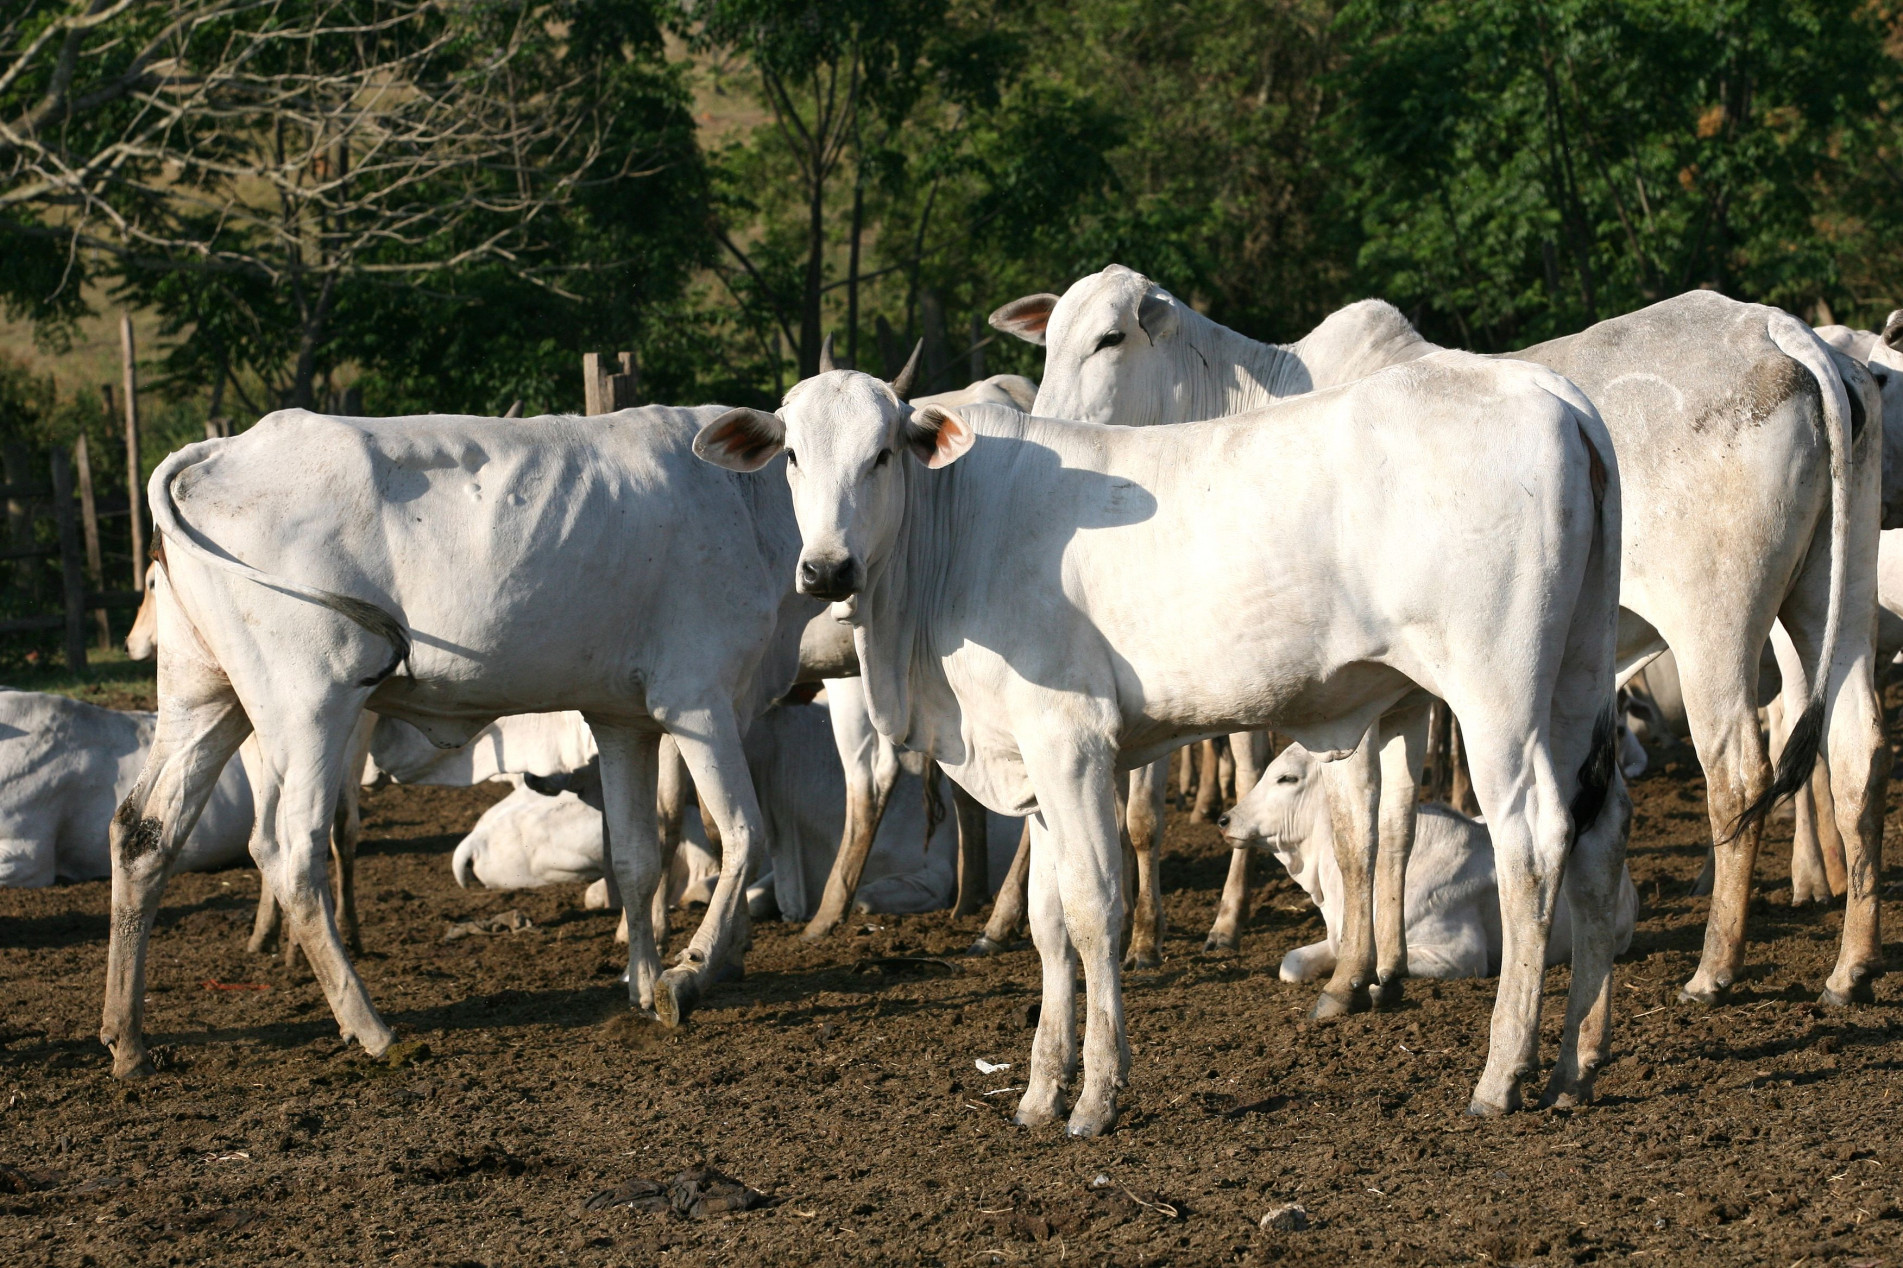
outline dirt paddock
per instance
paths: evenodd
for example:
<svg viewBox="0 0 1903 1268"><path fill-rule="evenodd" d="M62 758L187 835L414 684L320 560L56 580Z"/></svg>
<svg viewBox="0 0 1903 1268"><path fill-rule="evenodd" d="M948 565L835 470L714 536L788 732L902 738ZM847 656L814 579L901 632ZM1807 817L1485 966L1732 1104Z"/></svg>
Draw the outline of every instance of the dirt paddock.
<svg viewBox="0 0 1903 1268"><path fill-rule="evenodd" d="M627 1012L607 915L582 910L578 889L509 894L457 890L446 855L497 790L392 789L368 799L362 974L402 1041L383 1062L344 1048L311 977L243 952L258 877L246 870L181 877L168 891L153 943L148 1026L162 1069L142 1083L114 1083L96 1037L107 925L106 883L0 894L0 1264L311 1263L442 1265L734 1263L1530 1263L1903 1263L1903 1133L1896 1130L1903 1021L1895 978L1878 984L1879 1005L1833 1014L1812 1005L1832 958L1842 914L1788 907L1788 825L1765 852L1749 970L1731 1005L1714 1012L1670 1002L1699 948L1705 901L1686 897L1706 829L1696 768L1675 766L1639 781L1632 867L1642 898L1639 932L1618 970L1617 1054L1591 1107L1478 1122L1462 1112L1483 1060L1492 982L1413 984L1401 1010L1318 1027L1302 1019L1314 991L1275 980L1278 958L1322 926L1286 879L1268 889L1233 960L1199 952L1227 858L1214 831L1172 811L1165 871L1171 926L1163 969L1127 977L1134 1060L1120 1128L1087 1143L1008 1122L1028 1052L1039 971L1029 944L993 960L932 963L967 946L976 928L936 916L864 918L816 949L777 922L758 929L747 980L721 987L683 1033L666 1033ZM769 1208L697 1220L587 1202L635 1177L660 1181L705 1163L773 1197ZM533 928L444 941L451 924L513 909ZM1305 1231L1259 1230L1264 1211L1293 1201L1307 1210ZM1545 1056L1553 1055L1566 973L1549 974Z"/></svg>

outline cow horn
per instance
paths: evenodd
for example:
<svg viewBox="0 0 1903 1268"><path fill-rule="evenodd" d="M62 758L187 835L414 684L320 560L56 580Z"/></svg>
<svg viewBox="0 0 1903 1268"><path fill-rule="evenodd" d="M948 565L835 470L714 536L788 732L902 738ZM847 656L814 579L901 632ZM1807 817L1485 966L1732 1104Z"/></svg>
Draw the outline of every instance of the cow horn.
<svg viewBox="0 0 1903 1268"><path fill-rule="evenodd" d="M916 386L923 343L922 337L915 345L909 358L902 369L890 382L891 389L900 400L908 399Z"/></svg>
<svg viewBox="0 0 1903 1268"><path fill-rule="evenodd" d="M837 368L835 364L833 352L834 338L832 334L828 333L823 340L818 359L818 373L825 373L833 371Z"/></svg>

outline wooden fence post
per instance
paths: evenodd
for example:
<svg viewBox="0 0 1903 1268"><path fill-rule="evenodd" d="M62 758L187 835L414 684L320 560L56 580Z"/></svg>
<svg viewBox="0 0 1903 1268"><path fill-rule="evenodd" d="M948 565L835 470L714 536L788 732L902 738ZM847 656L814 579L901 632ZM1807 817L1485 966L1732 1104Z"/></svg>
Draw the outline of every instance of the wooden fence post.
<svg viewBox="0 0 1903 1268"><path fill-rule="evenodd" d="M104 589L103 567L97 510L90 467L88 438L82 433L76 442L74 456L89 583L94 590ZM110 626L106 609L94 608L100 651L108 651L111 646Z"/></svg>
<svg viewBox="0 0 1903 1268"><path fill-rule="evenodd" d="M639 405L639 372L635 353L622 351L611 360L607 354L587 353L583 355L584 395L584 412L589 415L603 414Z"/></svg>
<svg viewBox="0 0 1903 1268"><path fill-rule="evenodd" d="M50 455L55 517L63 584L65 655L69 672L84 672L87 663L84 630L84 614L86 587L74 510L73 476L68 456L62 449L55 448Z"/></svg>
<svg viewBox="0 0 1903 1268"><path fill-rule="evenodd" d="M133 588L141 593L145 588L146 553L140 473L141 469L135 370L134 333L129 313L122 311L120 325L122 348L127 466L127 484L132 554Z"/></svg>

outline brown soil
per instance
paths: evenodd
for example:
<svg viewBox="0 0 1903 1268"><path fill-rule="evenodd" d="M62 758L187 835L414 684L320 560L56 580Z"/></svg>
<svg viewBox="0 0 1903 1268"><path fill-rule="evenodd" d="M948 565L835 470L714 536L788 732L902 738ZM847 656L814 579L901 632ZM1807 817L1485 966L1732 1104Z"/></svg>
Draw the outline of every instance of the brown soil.
<svg viewBox="0 0 1903 1268"><path fill-rule="evenodd" d="M1280 955L1321 928L1286 880L1268 890L1237 960L1199 953L1226 859L1213 830L1172 814L1166 966L1128 977L1134 1063L1119 1130L1085 1143L1008 1122L1029 1049L1024 1007L1037 999L1038 965L1029 947L947 972L893 958L955 954L976 930L939 916L871 919L815 949L778 923L759 930L746 981L719 988L685 1033L666 1033L627 1012L607 915L583 911L576 890L505 894L457 890L445 855L496 792L398 789L368 799L363 976L404 1041L385 1062L344 1049L313 981L242 951L258 880L248 871L180 877L168 891L153 946L149 1025L163 1068L144 1083L114 1083L95 1037L107 925L107 884L0 893L0 1157L0 1263L23 1265L289 1261L456 1265L923 1261L936 1264L1302 1262L1895 1262L1903 1257L1903 1136L1893 1130L1900 1012L1892 1001L1839 1014L1812 1005L1833 956L1841 914L1788 908L1786 828L1766 852L1750 969L1734 1004L1714 1012L1670 1002L1695 963L1705 903L1685 897L1706 833L1700 780L1677 768L1640 781L1632 866L1644 903L1636 942L1618 972L1618 1055L1590 1108L1478 1122L1462 1113L1484 1056L1493 983L1414 984L1401 1011L1319 1027L1302 1020L1314 991L1275 980ZM586 1202L639 1177L664 1182L703 1163L775 1198L770 1208L700 1219ZM517 908L533 929L443 942L449 924ZM1292 1200L1308 1211L1306 1231L1259 1231L1264 1212ZM1553 1055L1565 972L1550 975L1546 1055ZM1012 1063L1011 1071L980 1075L975 1058Z"/></svg>

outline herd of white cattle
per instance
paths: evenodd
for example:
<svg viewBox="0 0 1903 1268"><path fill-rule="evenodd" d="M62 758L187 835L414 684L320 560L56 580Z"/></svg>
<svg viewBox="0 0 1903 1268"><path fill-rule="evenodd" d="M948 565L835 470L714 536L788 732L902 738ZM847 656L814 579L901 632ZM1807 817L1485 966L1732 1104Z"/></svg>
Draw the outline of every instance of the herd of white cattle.
<svg viewBox="0 0 1903 1268"><path fill-rule="evenodd" d="M1903 642L1903 553L1880 552L1881 530L1903 524L1903 314L1879 334L1808 326L1782 311L1696 291L1504 358L1437 348L1381 301L1351 304L1293 346L1258 344L1207 319L1142 275L1115 264L1069 288L1005 304L991 324L1046 349L1042 383L1003 376L938 396L912 397L917 357L892 383L823 362L776 410L648 406L600 416L339 418L290 409L170 455L150 478L155 560L132 651L158 657L157 716L0 691L0 884L112 877L103 1031L118 1076L143 1072L146 944L169 875L250 857L264 878L254 950L282 931L307 958L345 1037L378 1054L393 1040L352 965L357 795L367 783L515 781L452 854L457 882L501 888L590 883L590 902L623 906L631 1004L677 1026L748 947L750 920L775 912L820 938L849 911L994 910L978 950L997 948L1025 918L1043 965L1043 1000L1018 1121L1053 1121L1082 1059L1069 1130L1108 1131L1129 1069L1120 968L1156 963L1162 924L1158 863L1170 755L1190 742L1226 735L1239 802L1220 824L1236 851L1209 944L1235 945L1252 849L1273 853L1322 910L1327 938L1285 956L1284 979L1321 982L1315 1017L1393 1003L1406 977L1500 976L1487 1059L1470 1104L1481 1115L1513 1110L1536 1063L1543 968L1572 964L1565 1028L1542 1102L1585 1100L1612 1044L1612 964L1631 940L1638 898L1624 867L1635 729L1688 736L1706 773L1713 844L1707 941L1684 999L1718 1004L1740 971L1761 826L1777 801L1801 793L1794 897L1846 896L1839 959L1821 988L1827 1005L1867 1000L1882 966L1877 881L1890 750L1882 731L1878 674ZM1432 710L1454 716L1480 818L1419 800ZM665 969L668 910L704 902L699 926ZM1080 1053L1075 989L1080 966L1087 1000ZM1265 730L1291 740L1270 763Z"/></svg>

